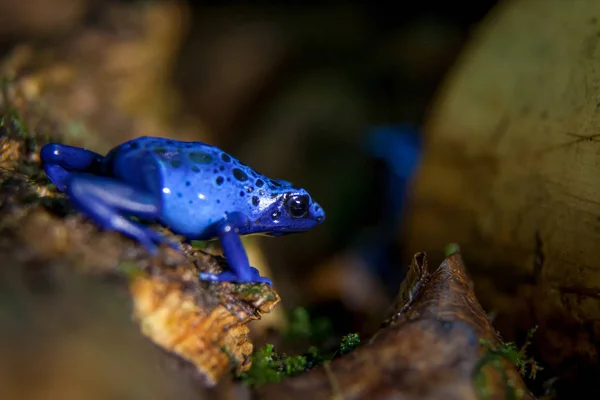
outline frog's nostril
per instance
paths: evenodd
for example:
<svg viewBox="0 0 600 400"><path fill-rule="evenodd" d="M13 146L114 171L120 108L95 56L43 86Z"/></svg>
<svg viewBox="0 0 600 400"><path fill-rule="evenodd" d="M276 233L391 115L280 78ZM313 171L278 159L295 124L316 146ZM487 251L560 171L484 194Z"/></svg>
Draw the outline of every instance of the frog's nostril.
<svg viewBox="0 0 600 400"><path fill-rule="evenodd" d="M323 210L321 208L316 214L316 221L320 223L325 220L325 214Z"/></svg>
<svg viewBox="0 0 600 400"><path fill-rule="evenodd" d="M314 212L312 214L313 217L316 222L321 223L325 218L325 213L323 209L321 208L319 204L315 203L313 208Z"/></svg>

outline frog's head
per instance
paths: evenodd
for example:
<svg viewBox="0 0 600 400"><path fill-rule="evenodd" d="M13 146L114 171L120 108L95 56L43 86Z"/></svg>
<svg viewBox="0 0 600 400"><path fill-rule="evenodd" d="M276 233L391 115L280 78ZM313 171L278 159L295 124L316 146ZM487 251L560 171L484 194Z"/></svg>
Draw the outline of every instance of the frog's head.
<svg viewBox="0 0 600 400"><path fill-rule="evenodd" d="M325 220L325 213L320 205L314 201L307 191L303 189L294 187L289 182L283 181L275 181L282 184L266 196L260 202L258 213L259 217L254 221L254 228L261 231L263 235L272 236L279 236L290 233L307 231L320 224Z"/></svg>

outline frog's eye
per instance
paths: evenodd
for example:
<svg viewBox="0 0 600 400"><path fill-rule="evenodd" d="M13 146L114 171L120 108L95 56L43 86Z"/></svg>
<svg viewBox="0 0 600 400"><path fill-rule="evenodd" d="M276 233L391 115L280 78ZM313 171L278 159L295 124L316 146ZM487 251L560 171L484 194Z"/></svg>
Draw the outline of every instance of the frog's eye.
<svg viewBox="0 0 600 400"><path fill-rule="evenodd" d="M308 212L309 205L309 201L308 196L304 195L294 195L289 198L286 205L289 213L293 218L301 218L305 217Z"/></svg>

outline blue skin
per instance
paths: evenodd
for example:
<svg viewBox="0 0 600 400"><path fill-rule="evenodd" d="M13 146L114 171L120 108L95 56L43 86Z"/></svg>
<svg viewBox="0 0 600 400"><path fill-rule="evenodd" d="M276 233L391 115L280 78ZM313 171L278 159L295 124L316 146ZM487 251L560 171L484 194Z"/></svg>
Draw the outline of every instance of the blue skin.
<svg viewBox="0 0 600 400"><path fill-rule="evenodd" d="M324 222L325 213L306 191L282 180L274 180L258 173L218 148L199 142L185 142L153 137L140 137L117 146L104 156L82 148L52 143L45 145L40 154L44 169L51 182L61 191L66 193L74 206L104 229L118 231L137 240L153 255L158 251L157 245L164 242L177 249L177 246L151 228L133 221L130 217L157 222L188 239L204 240L219 239L231 269L218 274L201 273L199 279L216 282L253 283L273 283L251 266L239 235L260 234L270 236L306 231Z"/></svg>

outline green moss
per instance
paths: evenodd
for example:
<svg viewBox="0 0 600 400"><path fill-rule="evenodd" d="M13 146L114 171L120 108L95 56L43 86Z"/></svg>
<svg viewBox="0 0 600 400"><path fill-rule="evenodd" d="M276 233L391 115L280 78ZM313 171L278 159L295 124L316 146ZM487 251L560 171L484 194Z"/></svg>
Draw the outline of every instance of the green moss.
<svg viewBox="0 0 600 400"><path fill-rule="evenodd" d="M536 379L537 373L544 369L531 357L527 357L526 350L531 344L532 338L538 327L536 326L529 331L526 337L524 344L518 349L515 344L510 342L506 343L501 343L496 349L492 349L489 343L482 341L482 344L486 345L490 351L502 356L512 362L523 376L530 379Z"/></svg>
<svg viewBox="0 0 600 400"><path fill-rule="evenodd" d="M351 333L342 337L338 348L333 352L328 352L317 346L311 345L306 352L295 356L289 356L284 353L279 354L274 351L274 346L269 344L253 353L252 358L252 366L248 371L237 375L240 380L253 388L269 382L278 382L286 377L293 376L330 361L337 356L347 354L359 345L360 339L358 333ZM288 340L306 340L310 341L316 338L320 339L326 331L331 339L331 325L318 320L313 320L305 308L296 308L291 313L288 330L283 336ZM317 332L313 331L316 327Z"/></svg>
<svg viewBox="0 0 600 400"><path fill-rule="evenodd" d="M244 297L251 297L259 295L262 291L262 287L260 284L246 283L238 284L233 286L233 292L238 294Z"/></svg>
<svg viewBox="0 0 600 400"><path fill-rule="evenodd" d="M359 346L360 342L359 334L355 333L350 333L352 334L345 335L342 339L340 345L340 355L343 355L348 353L355 349L355 348Z"/></svg>
<svg viewBox="0 0 600 400"><path fill-rule="evenodd" d="M502 358L508 360L515 365L521 375L526 378L535 379L538 372L544 369L531 357L527 357L526 353L526 349L530 346L532 337L537 329L537 325L529 331L524 344L518 349L514 343L507 342L503 342L496 346L485 340L480 340L480 344L486 347L487 351L480 359L476 365L473 380L479 398L484 399L493 395L487 386L486 377L483 369L487 366L493 367L505 383L507 398L516 399L521 397L525 394L518 390L514 389L514 385L509 380L501 363Z"/></svg>
<svg viewBox="0 0 600 400"><path fill-rule="evenodd" d="M479 366L477 370L473 377L473 383L475 390L478 394L478 398L483 399L489 398L491 394L486 383L487 383L486 376L481 370Z"/></svg>
<svg viewBox="0 0 600 400"><path fill-rule="evenodd" d="M260 297L265 300L270 301L275 300L276 296L271 290L265 290L264 284L252 283L245 283L243 284L234 284L232 288L232 292L243 298L253 298Z"/></svg>
<svg viewBox="0 0 600 400"><path fill-rule="evenodd" d="M272 292L270 291L263 295L263 296L265 300L271 301L276 299L276 295Z"/></svg>
<svg viewBox="0 0 600 400"><path fill-rule="evenodd" d="M278 382L287 376L291 376L306 370L308 366L308 362L305 356L298 356L290 357L284 354L279 355L275 352L272 344L265 345L265 347L254 352L252 356L252 366L249 370L238 375L239 379L250 387L257 387L266 383Z"/></svg>

